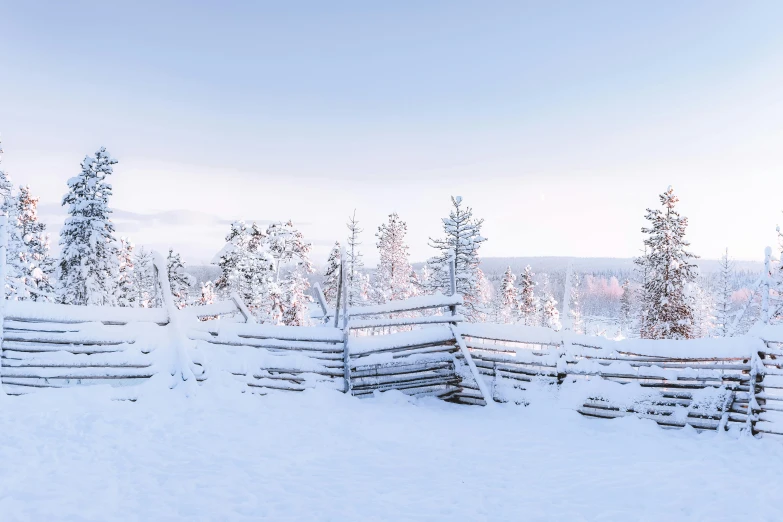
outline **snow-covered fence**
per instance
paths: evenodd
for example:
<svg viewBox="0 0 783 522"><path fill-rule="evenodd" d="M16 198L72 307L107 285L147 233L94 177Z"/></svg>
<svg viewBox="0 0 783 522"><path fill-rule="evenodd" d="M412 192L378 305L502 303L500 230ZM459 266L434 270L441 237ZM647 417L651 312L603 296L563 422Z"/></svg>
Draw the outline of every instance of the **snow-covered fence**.
<svg viewBox="0 0 783 522"><path fill-rule="evenodd" d="M92 384L108 384L119 387L137 384L159 373L168 372L173 379L172 388L182 381L199 381L206 377L203 367L196 354L187 353L187 338L182 334L178 311L174 308L165 274L165 264L157 254L154 266L165 307L144 309L92 306L74 306L28 301L5 301L3 305L1 370L2 388L8 394L19 395L41 388L63 387Z"/></svg>
<svg viewBox="0 0 783 522"><path fill-rule="evenodd" d="M460 329L482 375L497 401L527 402L535 385L558 385L563 400L571 401L580 413L591 417L610 418L631 415L652 419L666 427L692 426L698 429L725 429L735 426L757 433L783 434L783 386L783 348L783 330L771 326L742 337L677 341L639 340L615 341L525 326L464 324Z"/></svg>
<svg viewBox="0 0 783 522"><path fill-rule="evenodd" d="M105 383L116 385L134 384L155 374L155 358L149 355L156 347L149 328L160 328L169 321L160 309L135 310L119 308L77 307L44 303L8 301L6 305L3 326L2 359L2 384L6 393L16 395L42 388ZM149 324L148 329L138 327L139 320Z"/></svg>
<svg viewBox="0 0 783 522"><path fill-rule="evenodd" d="M302 327L231 323L222 321L207 321L191 327L189 337L195 341L195 349L200 352L211 372L227 371L246 384L251 392L265 394L270 390L300 391L317 386L343 390L343 329L328 327Z"/></svg>

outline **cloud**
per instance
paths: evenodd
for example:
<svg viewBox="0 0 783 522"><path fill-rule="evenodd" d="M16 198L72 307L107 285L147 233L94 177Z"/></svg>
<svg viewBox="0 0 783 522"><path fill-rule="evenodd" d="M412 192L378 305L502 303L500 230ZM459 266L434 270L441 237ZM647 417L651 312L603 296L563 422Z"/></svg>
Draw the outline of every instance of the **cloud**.
<svg viewBox="0 0 783 522"><path fill-rule="evenodd" d="M127 230L137 230L148 227L169 226L177 227L182 226L228 226L236 219L227 219L210 213L184 209L146 213L130 211L114 207L111 218L116 224ZM50 203L39 204L39 214L45 217L47 222L56 219L62 221L67 214L65 207ZM280 220L262 219L245 219L249 224L254 222L260 225L267 225ZM296 224L302 226L310 225L310 223L301 223Z"/></svg>

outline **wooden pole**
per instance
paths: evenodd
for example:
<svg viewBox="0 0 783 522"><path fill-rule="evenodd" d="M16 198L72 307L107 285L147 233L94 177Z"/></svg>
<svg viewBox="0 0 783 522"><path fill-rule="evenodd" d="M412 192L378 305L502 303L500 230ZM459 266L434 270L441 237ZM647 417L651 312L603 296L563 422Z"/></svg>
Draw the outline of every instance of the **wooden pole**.
<svg viewBox="0 0 783 522"><path fill-rule="evenodd" d="M457 292L456 283L456 275L455 256L456 255L452 254L449 264L450 286L450 295L455 296ZM450 309L452 317L457 315L457 309L456 305L452 305L449 307Z"/></svg>
<svg viewBox="0 0 783 522"><path fill-rule="evenodd" d="M343 331L343 344L344 386L344 393L351 393L352 388L350 370L350 353L349 342L350 336L349 319L349 315L347 299L348 288L345 282L345 256L344 249L341 253L341 260L340 279L338 285L338 299L335 314L339 314L340 300L342 296L343 316L343 321L342 325ZM335 321L335 326L337 325L337 321Z"/></svg>
<svg viewBox="0 0 783 522"><path fill-rule="evenodd" d="M0 371L2 368L2 345L4 338L4 325L5 313L6 297L5 293L7 248L8 242L8 218L6 214L0 215L0 288L2 291L2 295L0 295ZM5 394L2 385L2 378L0 375L0 396Z"/></svg>

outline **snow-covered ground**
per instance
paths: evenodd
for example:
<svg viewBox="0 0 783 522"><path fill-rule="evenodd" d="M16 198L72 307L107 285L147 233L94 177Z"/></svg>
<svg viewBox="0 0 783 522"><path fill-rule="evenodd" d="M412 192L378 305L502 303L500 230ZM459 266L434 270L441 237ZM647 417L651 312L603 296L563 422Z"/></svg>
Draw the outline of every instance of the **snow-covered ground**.
<svg viewBox="0 0 783 522"><path fill-rule="evenodd" d="M188 399L173 391L157 389L154 378L135 403L109 400L110 391L93 389L51 390L25 397L0 399L0 521L53 520L184 520L421 521L540 520L655 520L782 520L783 444L773 440L755 440L737 435L663 430L650 421L627 418L610 421L588 419L549 400L537 400L528 407L501 405L493 409L453 405L433 400L410 400L396 391L363 401L325 390L257 396L241 395L234 386L213 378Z"/></svg>

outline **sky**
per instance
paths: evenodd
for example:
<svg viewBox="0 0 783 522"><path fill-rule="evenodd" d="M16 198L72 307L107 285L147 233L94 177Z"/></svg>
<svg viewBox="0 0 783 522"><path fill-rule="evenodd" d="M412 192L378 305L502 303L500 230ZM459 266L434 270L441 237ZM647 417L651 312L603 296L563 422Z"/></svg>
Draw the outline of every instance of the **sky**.
<svg viewBox="0 0 783 522"><path fill-rule="evenodd" d="M765 245L776 245L775 225L783 223L783 2L690 1L686 2L573 1L219 2L18 2L0 0L0 134L4 150L2 168L41 197L41 216L55 235L65 216L60 201L83 158L104 145L115 158L113 206L118 230L139 245L179 250L189 263L207 263L222 246L231 220L267 222L292 219L314 244L314 262L324 263L331 243L345 239L347 217L355 210L362 227L366 260L376 261L374 232L392 211L408 222L411 259L420 262L433 254L427 239L439 235L453 195L460 195L484 222L482 256L559 256L632 257L642 248L645 208L658 206L658 195L671 184L680 197L694 254L717 259L726 247L736 259L762 259Z"/></svg>

